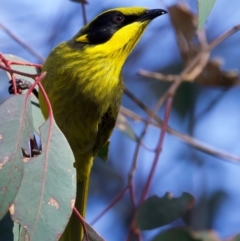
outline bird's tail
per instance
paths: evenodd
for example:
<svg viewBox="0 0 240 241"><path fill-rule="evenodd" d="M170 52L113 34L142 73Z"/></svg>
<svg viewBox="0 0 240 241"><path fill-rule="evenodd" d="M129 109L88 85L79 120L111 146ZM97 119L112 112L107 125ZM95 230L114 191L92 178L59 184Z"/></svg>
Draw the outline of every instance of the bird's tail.
<svg viewBox="0 0 240 241"><path fill-rule="evenodd" d="M90 172L92 164L92 159L94 158L91 158L91 163L89 163L90 167L88 173L84 172L84 179L82 175L81 174L79 178L79 174L82 172L82 168L81 170L78 169L81 168L76 166L78 179L77 182L77 189L75 206L83 218L85 217L87 203L88 193L89 184L90 176ZM59 240L60 241L81 241L83 237L83 230L82 225L79 219L75 213L73 212L67 225L64 232Z"/></svg>

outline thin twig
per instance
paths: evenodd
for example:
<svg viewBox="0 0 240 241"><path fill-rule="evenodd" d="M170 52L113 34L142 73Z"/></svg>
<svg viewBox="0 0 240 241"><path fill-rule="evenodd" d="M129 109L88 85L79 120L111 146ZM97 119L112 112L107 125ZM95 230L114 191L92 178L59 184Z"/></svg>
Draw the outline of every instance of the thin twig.
<svg viewBox="0 0 240 241"><path fill-rule="evenodd" d="M35 50L27 44L21 39L6 27L6 26L1 23L0 24L0 28L9 36L20 45L26 50L30 53L37 59L38 59L39 62L42 63L45 61L45 58L41 55Z"/></svg>
<svg viewBox="0 0 240 241"><path fill-rule="evenodd" d="M122 106L120 108L120 112L127 117L128 117L134 121L141 121L139 122L147 123L147 119L144 118L134 112L129 109ZM161 128L162 125L160 125L153 120L151 120L150 125L154 126L158 128Z"/></svg>
<svg viewBox="0 0 240 241"><path fill-rule="evenodd" d="M42 64L31 63L20 61L10 61L10 64L13 65L30 66L28 67L42 68Z"/></svg>
<svg viewBox="0 0 240 241"><path fill-rule="evenodd" d="M83 22L85 26L87 23L86 9L85 6L86 3L81 3L82 8Z"/></svg>
<svg viewBox="0 0 240 241"><path fill-rule="evenodd" d="M132 164L129 171L128 176L128 184L129 188L130 196L131 201L134 208L134 209L136 208L135 199L135 195L133 183L133 179L135 171L137 167L137 162L142 140L145 134L145 132L144 130L140 136L139 141L138 140L137 145L134 152Z"/></svg>
<svg viewBox="0 0 240 241"><path fill-rule="evenodd" d="M18 71L5 66L1 64L1 61L0 64L0 69L2 69L10 73L11 74L17 74L32 78L34 79L36 77L40 75L38 74L31 74L24 72ZM0 56L1 58L1 53Z"/></svg>
<svg viewBox="0 0 240 241"><path fill-rule="evenodd" d="M165 116L164 120L163 125L160 136L160 140L156 150L155 151L155 155L153 163L149 174L147 180L145 187L143 189L139 204L140 205L145 199L151 183L160 155L166 130L168 125L168 120L170 115L172 103L172 97L168 97L170 98L167 100L171 100L171 104L170 105L168 101L167 104L165 112ZM147 132L149 126L152 120L153 114L155 115L157 113L158 109L159 103L157 103L154 109L147 119L145 127L142 132L136 147L132 164L129 174L129 179L128 184L129 182L129 187L133 187L133 176L136 169L139 151L140 151L141 143L143 139ZM132 235L136 235L138 239L138 241L141 240L141 235L140 237L139 231L136 227L135 222L136 208L135 211L132 223L127 240L129 240L130 239ZM133 204L134 202L134 193L130 193ZM134 206L135 208L135 203Z"/></svg>
<svg viewBox="0 0 240 241"><path fill-rule="evenodd" d="M135 149L132 163L128 176L128 182L130 194L130 196L132 203L132 204L135 209L135 198L133 184L133 179L135 171L137 167L137 162L140 149L141 148L143 139L146 133L152 119L152 118L151 114L147 120L146 119L146 124L138 140L137 145ZM157 109L153 110L156 111L157 111ZM153 113L155 113L154 111Z"/></svg>
<svg viewBox="0 0 240 241"><path fill-rule="evenodd" d="M198 64L201 59L202 55L209 51L213 48L215 47L225 39L230 36L236 32L240 29L240 25L238 25L221 35L211 43L203 48L190 63L184 69L179 76L170 76L172 77L168 79L170 79L174 77L174 82L170 87L160 99L157 104L157 108L160 108L162 104L166 101L167 98L172 97L175 93L177 89L186 75L190 73ZM148 109L148 114L150 114L150 116L154 117L154 118L156 122L156 115L153 111L149 110L145 105L134 96L133 97L132 93L125 88L125 93L138 104L138 106L146 111ZM230 156L225 153L220 152L222 153L217 152L216 154L216 149L210 148L212 149L208 151L208 153L213 155L219 156L220 153L221 157L228 157ZM204 145L200 147L202 151L203 149L206 153L206 145ZM234 157L232 158L238 161L239 161L240 157ZM197 145L199 148L199 142L194 144L196 148ZM154 73L151 77L155 76L156 78L156 73ZM160 74L160 76L163 80L164 76ZM148 73L145 72L146 75L150 76L148 71ZM189 138L184 138L184 140L189 140ZM163 125L162 120L160 122L162 126ZM168 127L166 131L169 131ZM158 123L160 121L158 120L157 120Z"/></svg>
<svg viewBox="0 0 240 241"><path fill-rule="evenodd" d="M173 95L180 84L182 80L180 79L184 79L185 76L188 76L189 72L191 72L198 63L204 53L209 52L218 45L226 39L235 33L240 30L240 24L238 24L215 39L208 45L204 45L202 49L191 61L181 73L180 76L179 81L175 81L171 86L169 89L162 98L164 99L160 102L164 103L168 95ZM147 70L141 70L137 73L144 76L145 77L153 78L161 81L163 80L168 81L172 81L176 80L176 76L172 75L164 75L159 73L146 71Z"/></svg>
<svg viewBox="0 0 240 241"><path fill-rule="evenodd" d="M221 35L215 39L208 45L207 50L209 51L216 47L218 45L223 41L235 33L240 30L240 24L239 24L235 26Z"/></svg>
<svg viewBox="0 0 240 241"><path fill-rule="evenodd" d="M206 144L205 143L195 139L195 138L189 136L181 133L175 130L168 126L167 131L169 133L177 137L188 144L195 148L208 154L219 158L225 160L235 162L240 162L240 158L239 156L231 155L231 154L218 149ZM155 122L152 121L151 124L158 127L162 128L163 122L157 115L142 102L125 87L124 92L127 96L131 99L144 111L149 115L152 115ZM138 118L136 119L146 122L146 120L142 119L143 118L137 116L136 114L134 115L128 111L128 112L124 111L125 114L130 113L129 118L133 117L134 119Z"/></svg>
<svg viewBox="0 0 240 241"><path fill-rule="evenodd" d="M127 187L125 187L117 197L102 211L91 223L91 225L93 225L108 211L122 198L128 189L128 185Z"/></svg>
<svg viewBox="0 0 240 241"><path fill-rule="evenodd" d="M75 214L76 214L82 225L84 232L85 238L86 236L86 241L90 241L89 240L87 229L85 223L85 221L81 215L76 208L77 207L73 207L73 210Z"/></svg>
<svg viewBox="0 0 240 241"><path fill-rule="evenodd" d="M138 230L133 230L136 232L133 232L132 228L130 232L129 232L127 237L126 240L127 241L135 240L135 239L132 239L132 236L135 235L136 235L136 241L137 240L140 241L142 240L141 236L141 232Z"/></svg>
<svg viewBox="0 0 240 241"><path fill-rule="evenodd" d="M165 75L161 73L149 71L141 69L137 71L137 73L142 76L145 77L149 78L153 78L161 81L172 82L176 79L176 75Z"/></svg>
<svg viewBox="0 0 240 241"><path fill-rule="evenodd" d="M12 83L13 87L13 92L15 96L17 94L17 90L16 81L15 74L12 70L11 72L12 69L11 68L10 61L7 59L0 53L0 68L1 68L9 72L10 75L10 79ZM11 71L8 71L9 70Z"/></svg>
<svg viewBox="0 0 240 241"><path fill-rule="evenodd" d="M1 68L9 72L10 73L22 74L23 75L29 77L34 78L40 75L38 74L29 74L25 72L18 71L11 68L11 65L15 65L28 66L37 68L41 68L43 66L40 64L35 64L29 63L22 61L24 62L18 61L14 61L7 59L0 51L0 66ZM5 66L3 65L8 66L9 69L8 70L4 69L4 67ZM1 64L1 63L5 64L4 65Z"/></svg>
<svg viewBox="0 0 240 241"><path fill-rule="evenodd" d="M170 114L172 107L173 97L171 96L169 96L167 100L166 107L163 124L161 131L161 132L158 145L156 149L156 154L154 158L153 164L150 171L149 177L147 180L147 182L143 190L140 201L140 205L145 199L148 191L155 172L157 166L158 160L162 151L162 148L164 139L168 124L168 119L169 121Z"/></svg>

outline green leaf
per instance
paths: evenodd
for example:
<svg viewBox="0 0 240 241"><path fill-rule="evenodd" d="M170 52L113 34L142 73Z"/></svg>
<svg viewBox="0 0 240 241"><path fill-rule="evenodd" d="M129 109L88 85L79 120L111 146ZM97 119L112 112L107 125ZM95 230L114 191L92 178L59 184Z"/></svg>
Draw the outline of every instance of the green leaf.
<svg viewBox="0 0 240 241"><path fill-rule="evenodd" d="M26 230L27 229L24 229L21 225L20 230L20 232L19 241L31 241L28 233Z"/></svg>
<svg viewBox="0 0 240 241"><path fill-rule="evenodd" d="M67 223L72 212L72 208L75 200L76 190L76 172L73 166L74 158L73 154L67 141L64 136L55 123L54 119L48 119L40 128L42 147L42 153L36 157L30 158L25 158L24 175L21 186L14 203L11 208L11 212L13 220L18 223L26 229L29 235L30 240L38 241L47 240L53 241L58 239L61 234L64 230Z"/></svg>
<svg viewBox="0 0 240 241"><path fill-rule="evenodd" d="M233 241L240 241L240 234L236 235L233 239L230 240Z"/></svg>
<svg viewBox="0 0 240 241"><path fill-rule="evenodd" d="M34 128L37 133L39 132L39 126L41 126L45 121L45 120L39 107L39 102L35 95L31 94L32 109L33 123ZM15 65L11 65L11 68L15 70L30 74L36 74L38 73L38 69L37 68L33 66ZM26 60L17 56L8 54L5 54L4 57L9 60L12 61L22 62L23 64L26 63L31 63ZM34 81L32 78L17 74L15 74L16 78L23 79L25 80L33 83ZM38 90L38 87L36 87L36 90ZM23 93L26 93L26 91L23 91Z"/></svg>
<svg viewBox="0 0 240 241"><path fill-rule="evenodd" d="M7 211L9 207L13 202L15 198L22 180L23 172L23 162L22 147L24 150L28 150L28 141L33 137L34 131L32 122L32 118L31 105L30 100L26 102L26 107L25 104L25 95L19 95L8 98L0 107L0 191L0 219L4 216Z"/></svg>
<svg viewBox="0 0 240 241"><path fill-rule="evenodd" d="M20 231L21 226L17 223L15 222L14 221L13 233L13 237L14 237L13 241L19 241Z"/></svg>
<svg viewBox="0 0 240 241"><path fill-rule="evenodd" d="M116 123L116 128L117 128L121 131L127 136L135 141L138 141L138 138L133 130L129 124L125 116L120 113L119 113Z"/></svg>
<svg viewBox="0 0 240 241"><path fill-rule="evenodd" d="M204 25L216 1L217 0L198 0L198 30L202 29L202 28Z"/></svg>
<svg viewBox="0 0 240 241"><path fill-rule="evenodd" d="M170 229L161 233L155 237L152 241L203 241L203 240L195 238L187 229L179 228L175 228L177 229Z"/></svg>
<svg viewBox="0 0 240 241"><path fill-rule="evenodd" d="M103 241L105 240L101 237L99 235L89 224L85 222L85 225L87 230L89 241ZM86 237L84 235L83 241L87 241Z"/></svg>
<svg viewBox="0 0 240 241"><path fill-rule="evenodd" d="M12 241L30 241L29 235L26 230L27 229L25 229L20 225L18 223L14 222L14 226L13 230L14 240Z"/></svg>
<svg viewBox="0 0 240 241"><path fill-rule="evenodd" d="M157 196L153 196L144 201L137 211L136 220L137 227L142 230L148 230L152 229L157 228L170 223L178 218L182 217L194 204L194 198L191 194L184 192L180 198L174 198L170 193L166 193L161 199Z"/></svg>

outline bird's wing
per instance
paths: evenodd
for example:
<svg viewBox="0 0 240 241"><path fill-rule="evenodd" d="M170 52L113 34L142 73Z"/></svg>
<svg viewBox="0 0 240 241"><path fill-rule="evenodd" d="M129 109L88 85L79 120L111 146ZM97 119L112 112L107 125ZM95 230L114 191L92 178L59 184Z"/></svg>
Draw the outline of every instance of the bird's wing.
<svg viewBox="0 0 240 241"><path fill-rule="evenodd" d="M101 148L108 140L112 132L116 122L118 110L113 110L110 106L109 108L102 117L100 122L98 125L98 131L96 140L93 150L94 157L96 155Z"/></svg>

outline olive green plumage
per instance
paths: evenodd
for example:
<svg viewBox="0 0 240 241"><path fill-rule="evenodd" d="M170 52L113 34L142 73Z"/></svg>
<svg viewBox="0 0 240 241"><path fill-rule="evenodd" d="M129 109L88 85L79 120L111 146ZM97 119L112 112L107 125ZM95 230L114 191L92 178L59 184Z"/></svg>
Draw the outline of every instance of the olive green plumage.
<svg viewBox="0 0 240 241"><path fill-rule="evenodd" d="M139 7L133 7L129 8L120 8L109 10L97 16L94 20L84 27L69 41L63 43L53 49L43 66L43 71L48 72L42 82L51 103L55 120L57 124L67 139L73 151L75 157L75 161L74 165L77 171L77 184L76 207L84 217L85 215L89 178L93 160L99 150L106 142L110 136L115 124L120 106L123 90L122 67L126 59L140 38L146 27L151 20L156 17L166 13L166 11L158 9L154 10L149 10ZM81 225L75 214L73 214L63 235L60 240L68 241L80 241L82 237L82 232ZM48 115L46 103L41 93L39 97L41 109L46 119Z"/></svg>
<svg viewBox="0 0 240 241"><path fill-rule="evenodd" d="M110 91L106 86L102 89L98 87L100 80L104 83L104 71L110 71L106 68L105 70L98 66L98 62L104 64L104 56L96 58L90 55L82 58L84 45L76 46L72 40L61 44L52 51L46 61L43 67L43 71L47 71L47 75L43 81L43 85L46 90L52 106L55 120L59 127L66 137L71 147L76 159L79 155L81 158L81 170L82 174L78 173L78 180L82 179L88 171L88 163L84 164L83 161L89 162L87 156L95 156L100 148L103 146L108 139L113 129L117 116L121 101L123 85L122 78L118 74L116 84L112 86ZM105 63L107 67L110 63ZM59 82L58 75L61 80Z"/></svg>

